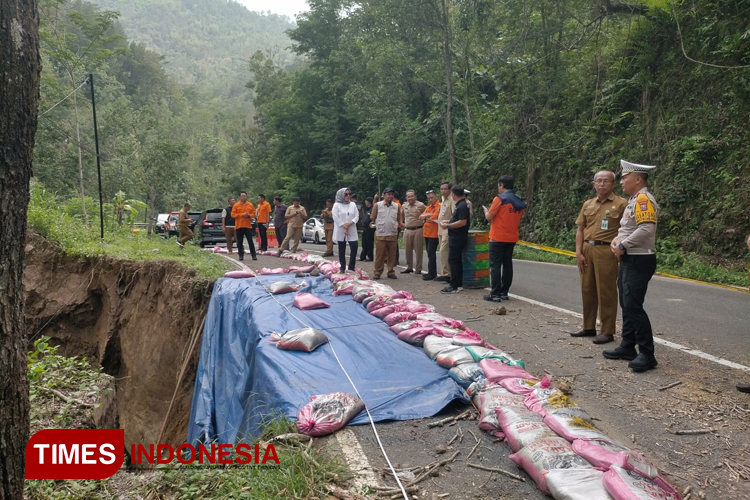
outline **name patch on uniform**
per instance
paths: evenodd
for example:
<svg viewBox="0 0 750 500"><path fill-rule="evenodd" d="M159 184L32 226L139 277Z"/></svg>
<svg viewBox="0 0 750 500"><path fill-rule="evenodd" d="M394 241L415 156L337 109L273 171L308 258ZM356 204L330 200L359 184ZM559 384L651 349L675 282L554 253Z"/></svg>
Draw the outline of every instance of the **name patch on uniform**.
<svg viewBox="0 0 750 500"><path fill-rule="evenodd" d="M635 218L636 224L649 223L657 223L657 216L655 208L649 197L644 193L638 195L635 208Z"/></svg>

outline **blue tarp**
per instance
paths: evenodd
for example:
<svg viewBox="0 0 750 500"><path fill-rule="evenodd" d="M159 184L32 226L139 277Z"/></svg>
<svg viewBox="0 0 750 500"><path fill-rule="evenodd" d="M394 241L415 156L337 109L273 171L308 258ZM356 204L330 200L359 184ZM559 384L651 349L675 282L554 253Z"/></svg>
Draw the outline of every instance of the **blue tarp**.
<svg viewBox="0 0 750 500"><path fill-rule="evenodd" d="M233 443L259 435L261 424L267 416L282 414L294 421L300 408L310 401L310 396L338 391L355 393L332 353L331 344L325 344L311 353L280 350L268 339L273 331L281 333L304 326L276 302L263 287L277 281L304 281L289 275L269 275L246 279L220 279L216 282L207 314L188 430L188 443L203 442ZM447 371L434 363L422 350L399 340L382 321L371 315L349 295L333 296L328 279L308 277L306 291L314 294L331 304L331 308L303 312L291 306L296 293L275 295L276 299L289 307L295 316L328 336L341 362L358 388L375 421L415 419L434 415L456 398L466 402L462 389L448 376ZM366 413L362 412L350 423L359 424L368 422Z"/></svg>

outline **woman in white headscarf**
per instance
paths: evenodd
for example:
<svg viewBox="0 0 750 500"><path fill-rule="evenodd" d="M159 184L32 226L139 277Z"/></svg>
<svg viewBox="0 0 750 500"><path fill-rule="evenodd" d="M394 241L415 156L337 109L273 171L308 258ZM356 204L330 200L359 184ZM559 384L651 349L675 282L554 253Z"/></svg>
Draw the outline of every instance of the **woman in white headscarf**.
<svg viewBox="0 0 750 500"><path fill-rule="evenodd" d="M359 216L356 204L350 201L351 192L347 187L339 189L336 195L335 202L332 211L332 215L334 222L333 241L338 243L340 267L341 265L341 272L347 271L345 255L347 243L348 242L350 249L350 259L348 269L350 271L354 271L358 246L358 235L356 226Z"/></svg>

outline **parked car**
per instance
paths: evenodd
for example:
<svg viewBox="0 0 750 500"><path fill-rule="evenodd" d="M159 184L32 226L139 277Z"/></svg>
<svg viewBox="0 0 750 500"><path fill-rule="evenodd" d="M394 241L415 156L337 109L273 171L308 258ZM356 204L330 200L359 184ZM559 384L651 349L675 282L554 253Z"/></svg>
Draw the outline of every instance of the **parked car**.
<svg viewBox="0 0 750 500"><path fill-rule="evenodd" d="M169 213L158 214L158 215L155 221L154 231L158 234L163 234L167 231L168 225Z"/></svg>
<svg viewBox="0 0 750 500"><path fill-rule="evenodd" d="M317 244L325 242L325 232L323 223L319 216L313 216L304 223L302 237L302 244L309 240Z"/></svg>
<svg viewBox="0 0 750 500"><path fill-rule="evenodd" d="M179 216L179 211L170 212L168 221L169 223L168 236L179 236L179 229L177 228L177 224ZM196 225L201 218L202 212L194 212L190 211L192 212L188 212L188 216L192 219L192 223L189 226L190 229L195 230Z"/></svg>
<svg viewBox="0 0 750 500"><path fill-rule="evenodd" d="M200 219L199 231L199 239L201 248L208 246L215 246L220 243L226 243L226 238L223 232L222 216L223 208L214 208L203 212Z"/></svg>

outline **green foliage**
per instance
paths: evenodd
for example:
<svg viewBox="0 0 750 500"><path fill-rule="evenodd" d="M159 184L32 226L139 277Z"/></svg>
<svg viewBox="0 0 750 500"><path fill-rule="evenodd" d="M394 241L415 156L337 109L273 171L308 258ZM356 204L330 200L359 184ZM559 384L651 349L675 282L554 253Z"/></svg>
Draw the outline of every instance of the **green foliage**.
<svg viewBox="0 0 750 500"><path fill-rule="evenodd" d="M101 242L98 216L93 218L91 226L86 225L81 215L70 213L80 207L80 199L61 200L38 183L32 183L31 196L28 212L28 227L47 238L58 242L67 254L82 257L95 257L106 256L137 261L163 259L178 261L195 270L200 277L211 280L221 277L226 271L235 269L230 263L218 256L200 250L197 245L188 244L183 250L174 241L155 236L148 237L145 229L141 230L132 226L121 226L112 218L108 218L105 227L105 239ZM98 213L96 204L86 201L91 213Z"/></svg>

